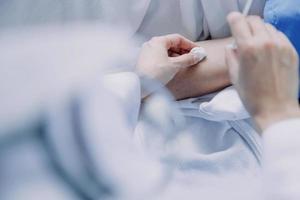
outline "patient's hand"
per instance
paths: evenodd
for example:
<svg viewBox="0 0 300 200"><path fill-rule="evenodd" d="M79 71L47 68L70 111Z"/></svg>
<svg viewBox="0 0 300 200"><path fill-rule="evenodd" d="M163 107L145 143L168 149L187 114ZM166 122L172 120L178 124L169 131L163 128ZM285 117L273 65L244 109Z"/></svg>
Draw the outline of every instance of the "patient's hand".
<svg viewBox="0 0 300 200"><path fill-rule="evenodd" d="M210 93L221 89L231 84L229 77L228 70L225 63L225 47L233 41L232 38L227 38L225 39L213 40L198 42L198 46L204 47L208 55L206 59L193 67L182 69L167 85L167 86L177 100L192 97L194 97Z"/></svg>

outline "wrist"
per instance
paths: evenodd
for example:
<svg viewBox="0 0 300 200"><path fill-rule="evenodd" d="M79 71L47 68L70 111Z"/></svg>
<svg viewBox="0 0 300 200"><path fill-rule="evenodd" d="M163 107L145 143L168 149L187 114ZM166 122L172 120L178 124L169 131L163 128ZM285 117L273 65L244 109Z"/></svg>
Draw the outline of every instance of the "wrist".
<svg viewBox="0 0 300 200"><path fill-rule="evenodd" d="M299 105L297 104L295 105L285 106L285 107L270 111L266 112L260 113L254 116L253 117L254 120L261 132L265 131L266 129L272 125L281 121L282 121L295 118L300 118L300 112Z"/></svg>

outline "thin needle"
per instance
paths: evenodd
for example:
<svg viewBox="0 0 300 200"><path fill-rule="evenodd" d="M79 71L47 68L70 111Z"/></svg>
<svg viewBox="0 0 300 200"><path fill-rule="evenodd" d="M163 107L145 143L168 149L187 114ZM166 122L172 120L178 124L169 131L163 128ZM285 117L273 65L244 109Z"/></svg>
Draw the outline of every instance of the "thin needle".
<svg viewBox="0 0 300 200"><path fill-rule="evenodd" d="M245 17L246 16L248 15L252 5L253 4L253 0L249 0L247 1L242 13Z"/></svg>
<svg viewBox="0 0 300 200"><path fill-rule="evenodd" d="M247 1L242 13L245 17L248 15L250 10L253 3L253 0L247 0ZM228 45L229 47L233 49L237 49L237 47L236 42L232 42L234 43Z"/></svg>

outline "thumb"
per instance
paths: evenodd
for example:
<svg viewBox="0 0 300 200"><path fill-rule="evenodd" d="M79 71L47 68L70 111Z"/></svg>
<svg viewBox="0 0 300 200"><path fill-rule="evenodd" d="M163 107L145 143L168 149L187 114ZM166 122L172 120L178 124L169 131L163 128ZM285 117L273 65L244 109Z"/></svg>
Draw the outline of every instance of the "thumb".
<svg viewBox="0 0 300 200"><path fill-rule="evenodd" d="M227 67L229 70L229 75L232 82L232 83L236 83L238 77L239 65L238 59L236 53L232 47L228 46L225 48L225 58Z"/></svg>
<svg viewBox="0 0 300 200"><path fill-rule="evenodd" d="M172 62L174 67L177 68L184 68L192 66L198 63L205 58L196 54L191 53L187 53L176 57L170 57L171 62Z"/></svg>

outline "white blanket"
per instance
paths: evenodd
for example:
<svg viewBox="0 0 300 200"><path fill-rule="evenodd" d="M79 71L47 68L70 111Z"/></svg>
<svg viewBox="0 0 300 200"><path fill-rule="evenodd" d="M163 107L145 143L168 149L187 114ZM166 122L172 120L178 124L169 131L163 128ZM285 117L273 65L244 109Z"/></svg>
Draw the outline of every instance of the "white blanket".
<svg viewBox="0 0 300 200"><path fill-rule="evenodd" d="M145 152L145 156L156 157L161 160L161 165L169 167L170 173L165 179L166 199L174 199L174 194L178 194L176 191L180 188L182 194L186 195L185 190L190 191L194 194L203 193L202 189L206 189L216 185L220 181L225 184L228 177L231 180L238 177L243 177L242 180L246 182L255 180L260 173L261 156L262 152L261 148L261 139L252 126L248 115L239 99L234 88L230 87L215 95L210 95L195 99L191 99L177 103L186 117L186 129L178 133L174 130L175 139L169 141L168 136L161 133L154 127L142 115L137 123L134 138L137 146ZM120 97L122 105L126 105L127 114L130 119L135 119L138 114L136 108L140 106L136 98L138 98L139 83L136 76L131 73L122 73L124 74L110 75L108 80L106 80L105 85L110 85L109 89L116 95ZM158 119L165 110L161 109L160 111L156 112ZM226 190L236 190L229 185ZM128 95L123 95L125 90Z"/></svg>

